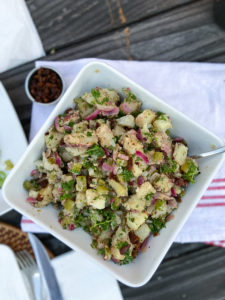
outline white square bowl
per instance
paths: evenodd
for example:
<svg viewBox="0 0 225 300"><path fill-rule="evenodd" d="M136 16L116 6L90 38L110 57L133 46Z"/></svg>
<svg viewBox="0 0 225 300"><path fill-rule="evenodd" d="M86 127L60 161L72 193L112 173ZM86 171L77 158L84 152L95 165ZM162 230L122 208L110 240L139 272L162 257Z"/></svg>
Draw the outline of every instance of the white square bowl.
<svg viewBox="0 0 225 300"><path fill-rule="evenodd" d="M161 111L166 113L171 117L173 126L172 134L176 136L182 136L188 143L191 153L200 153L211 149L212 144L219 148L224 143L217 137L175 109L168 105L122 74L106 64L98 62L91 62L81 70L36 136L28 147L22 158L11 173L6 180L3 191L4 198L11 206L34 221L56 237L72 248L81 252L114 275L120 281L129 286L136 287L143 285L150 279L159 265L178 233L182 227L221 165L225 157L221 155L199 161L201 173L196 179L196 183L188 187L187 192L175 213L175 217L172 221L168 222L166 228L162 229L159 236L155 238L151 238L146 251L140 254L134 262L128 265L122 266L117 265L112 262L104 261L101 256L97 255L96 250L90 247L91 240L90 236L81 229L73 231L64 230L58 222L58 211L51 206L45 208L41 210L36 209L26 202L27 193L23 187L23 183L29 176L30 172L34 166L34 161L39 159L44 148L44 135L52 123L57 115L63 113L65 109L74 105L73 99L96 87L114 88L119 91L124 87L130 87L131 89L143 103L143 108L150 108L157 111Z"/></svg>

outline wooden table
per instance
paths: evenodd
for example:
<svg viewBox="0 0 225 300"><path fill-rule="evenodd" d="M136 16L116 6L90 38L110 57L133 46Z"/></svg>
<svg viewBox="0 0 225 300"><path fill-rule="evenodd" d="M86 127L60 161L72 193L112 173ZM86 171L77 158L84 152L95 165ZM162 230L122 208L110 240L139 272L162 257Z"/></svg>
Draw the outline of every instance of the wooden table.
<svg viewBox="0 0 225 300"><path fill-rule="evenodd" d="M27 4L42 40L46 54L45 60L71 60L84 57L96 57L112 59L139 60L224 62L225 57L225 32L214 23L212 0L107 0L103 1L99 0L56 0L52 1L42 0L28 0ZM141 288L133 289L120 284L125 299L133 299L137 300L146 299L189 299L193 300L210 299L225 299L225 250L203 244L190 244L182 245L174 243L170 250L150 282ZM31 62L0 75L0 79L6 88L14 104L24 129L28 137L30 123L31 105L24 92L24 80L29 70L33 68L35 63ZM38 235L46 245L57 255L70 249L48 234ZM4 222L19 226L21 216L16 211L12 211L0 218Z"/></svg>

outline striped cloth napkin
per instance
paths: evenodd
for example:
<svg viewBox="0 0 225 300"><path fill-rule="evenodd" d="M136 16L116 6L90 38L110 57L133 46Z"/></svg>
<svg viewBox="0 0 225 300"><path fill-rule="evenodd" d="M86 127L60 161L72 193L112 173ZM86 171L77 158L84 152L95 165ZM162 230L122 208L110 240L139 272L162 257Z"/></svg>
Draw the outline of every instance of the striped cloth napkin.
<svg viewBox="0 0 225 300"><path fill-rule="evenodd" d="M151 62L123 61L100 60L109 64L123 73L165 101L217 135L221 138L225 140L225 129L224 125L225 107L225 65L221 64L199 63L191 63ZM210 244L225 247L225 163L202 197L190 217L177 237L175 242L206 242ZM63 75L67 87L85 64L96 59L81 59L76 61L64 62L60 62L40 61L36 62L36 66L51 66L57 69ZM31 140L42 125L53 108L52 106L43 107L37 104L33 104L30 137ZM27 218L23 217L21 224L23 231L44 231Z"/></svg>

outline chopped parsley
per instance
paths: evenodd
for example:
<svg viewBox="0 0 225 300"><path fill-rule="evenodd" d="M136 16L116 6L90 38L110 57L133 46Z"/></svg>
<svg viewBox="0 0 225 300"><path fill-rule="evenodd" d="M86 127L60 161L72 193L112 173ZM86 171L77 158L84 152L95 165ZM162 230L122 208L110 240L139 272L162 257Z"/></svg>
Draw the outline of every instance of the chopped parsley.
<svg viewBox="0 0 225 300"><path fill-rule="evenodd" d="M128 250L125 254L125 259L120 263L123 265L128 264L133 261L133 258L131 254L130 256L130 251Z"/></svg>
<svg viewBox="0 0 225 300"><path fill-rule="evenodd" d="M157 234L164 226L165 228L165 225L166 221L161 218L150 218L148 224L150 229L153 234Z"/></svg>
<svg viewBox="0 0 225 300"><path fill-rule="evenodd" d="M98 250L98 254L103 255L105 255L105 249L103 248Z"/></svg>
<svg viewBox="0 0 225 300"><path fill-rule="evenodd" d="M92 89L91 92L92 96L96 99L100 97L100 91L97 89Z"/></svg>
<svg viewBox="0 0 225 300"><path fill-rule="evenodd" d="M171 159L172 158L166 157L166 163L160 166L160 172L163 173L167 174L171 173L175 173L176 169L177 169L177 165L176 161Z"/></svg>
<svg viewBox="0 0 225 300"><path fill-rule="evenodd" d="M91 156L95 156L97 158L103 157L105 154L104 150L97 144L94 144L93 146L88 149L86 153Z"/></svg>
<svg viewBox="0 0 225 300"><path fill-rule="evenodd" d="M117 245L117 247L119 250L124 247L127 246L129 245L127 244L129 243L120 241Z"/></svg>
<svg viewBox="0 0 225 300"><path fill-rule="evenodd" d="M62 181L61 186L65 191L71 191L73 189L74 185L74 181L72 180L67 182L63 182Z"/></svg>
<svg viewBox="0 0 225 300"><path fill-rule="evenodd" d="M92 132L88 131L87 133L87 137L91 137L92 136Z"/></svg>
<svg viewBox="0 0 225 300"><path fill-rule="evenodd" d="M157 111L157 118L158 120L162 120L167 121L167 117L166 114L159 111L158 113Z"/></svg>
<svg viewBox="0 0 225 300"><path fill-rule="evenodd" d="M145 198L148 202L149 201L153 198L154 194L153 192L150 193L145 196Z"/></svg>
<svg viewBox="0 0 225 300"><path fill-rule="evenodd" d="M194 183L195 181L195 177L198 173L199 175L199 168L197 167L192 159L189 159L184 163L188 165L187 168L188 166L188 171L184 173L182 177L183 177L183 179L187 180L191 183Z"/></svg>
<svg viewBox="0 0 225 300"><path fill-rule="evenodd" d="M71 120L68 124L68 126L72 128L75 123L72 121Z"/></svg>
<svg viewBox="0 0 225 300"><path fill-rule="evenodd" d="M91 227L91 230L92 232L96 230L94 229L100 229L104 231L107 231L111 229L109 228L115 228L117 226L116 217L116 216L112 211L108 210L102 210L104 211L99 211L99 214L101 214L103 218L103 220L102 221L98 221L95 217L94 219L94 223Z"/></svg>
<svg viewBox="0 0 225 300"><path fill-rule="evenodd" d="M133 173L129 170L128 170L125 168L123 168L123 170L121 174L126 182L129 182L133 177Z"/></svg>

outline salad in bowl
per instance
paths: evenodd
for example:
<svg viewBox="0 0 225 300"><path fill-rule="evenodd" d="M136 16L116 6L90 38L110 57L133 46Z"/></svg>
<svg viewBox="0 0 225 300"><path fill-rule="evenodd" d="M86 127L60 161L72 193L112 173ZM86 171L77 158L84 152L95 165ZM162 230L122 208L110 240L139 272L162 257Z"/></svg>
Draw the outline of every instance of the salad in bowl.
<svg viewBox="0 0 225 300"><path fill-rule="evenodd" d="M188 144L180 137L172 137L170 133L172 126L170 117L165 113L148 109L141 110L142 101L128 88L124 88L121 95L117 90L97 87L75 99L75 107L68 108L64 113L56 117L54 123L45 134L45 149L40 159L35 162L35 167L31 172L31 177L24 182L24 187L28 192L27 201L35 207L40 208L51 204L59 211L58 220L64 229L71 230L81 227L92 236L91 247L95 248L105 260L111 260L116 263L122 265L132 262L137 256L139 252L145 249L150 235L158 235L160 231L173 216L172 212L177 208L189 183L194 183L195 176L199 174L199 168L196 161L188 156Z"/></svg>

